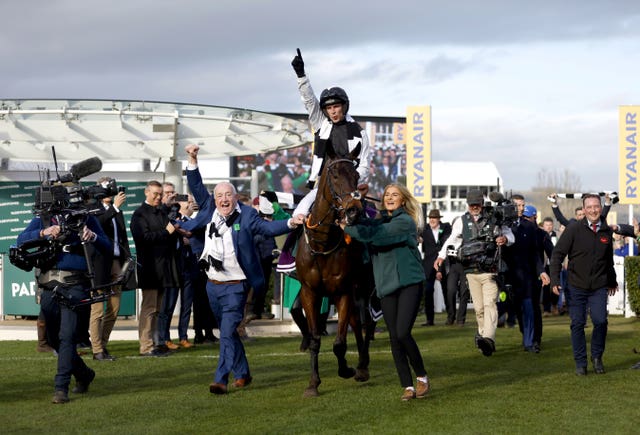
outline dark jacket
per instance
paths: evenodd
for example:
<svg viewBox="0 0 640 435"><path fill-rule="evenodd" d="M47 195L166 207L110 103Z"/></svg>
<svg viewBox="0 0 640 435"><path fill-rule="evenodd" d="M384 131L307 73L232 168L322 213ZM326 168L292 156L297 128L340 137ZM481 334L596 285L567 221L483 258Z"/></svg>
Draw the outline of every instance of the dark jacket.
<svg viewBox="0 0 640 435"><path fill-rule="evenodd" d="M584 290L595 290L603 288L617 288L617 283L613 260L612 230L607 224L605 219L601 217L599 230L596 234L588 225L588 220L585 218L571 225L567 226L554 248L551 259L550 267L552 287L560 285L560 273L564 258L568 255L568 283L572 286Z"/></svg>
<svg viewBox="0 0 640 435"><path fill-rule="evenodd" d="M345 233L366 244L372 259L373 269L377 295L381 298L393 293L399 289L410 285L419 283L425 280L425 276L418 248L416 224L402 207L392 212L391 217L385 211L382 218L362 224L345 227Z"/></svg>
<svg viewBox="0 0 640 435"><path fill-rule="evenodd" d="M452 229L451 224L441 222L439 228L437 240L434 239L433 232L430 226L426 225L422 235L422 252L424 253L423 262L425 273L428 276L436 273L433 265L445 241L449 238Z"/></svg>
<svg viewBox="0 0 640 435"><path fill-rule="evenodd" d="M503 257L506 262L508 267L507 276L508 283L512 284L515 291L521 296L525 298L531 298L534 291L539 291L539 286L538 277L544 270L543 258L540 255L543 249L537 225L523 218L519 218L519 223L514 224L511 228L515 238L514 244L506 248L503 252Z"/></svg>
<svg viewBox="0 0 640 435"><path fill-rule="evenodd" d="M125 222L121 211L117 211L111 203L102 214L96 215L104 232L112 243L114 243L114 229L113 220L115 217L116 228L118 239L118 246L120 254L119 259L121 266L126 259L131 257L131 255L126 228ZM111 269L114 253L114 248L107 253L103 254L98 251L94 254L95 277L95 281L97 285L111 282Z"/></svg>
<svg viewBox="0 0 640 435"><path fill-rule="evenodd" d="M167 214L159 208L155 208L143 201L141 206L134 211L131 219L130 228L136 248L138 283L140 289L153 289L177 287L179 282L175 261L175 257L177 253L177 231L171 234L165 229L169 220Z"/></svg>

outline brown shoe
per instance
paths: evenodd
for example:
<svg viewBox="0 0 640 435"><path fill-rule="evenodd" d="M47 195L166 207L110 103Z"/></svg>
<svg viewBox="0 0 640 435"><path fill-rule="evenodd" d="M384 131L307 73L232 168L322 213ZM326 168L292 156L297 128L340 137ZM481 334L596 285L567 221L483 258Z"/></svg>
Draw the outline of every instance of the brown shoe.
<svg viewBox="0 0 640 435"><path fill-rule="evenodd" d="M427 382L418 381L417 383L416 392L416 398L425 398L430 390L430 383L428 378L427 377Z"/></svg>
<svg viewBox="0 0 640 435"><path fill-rule="evenodd" d="M179 349L179 346L175 344L170 340L165 342L166 347L170 350L175 350Z"/></svg>
<svg viewBox="0 0 640 435"><path fill-rule="evenodd" d="M191 343L186 339L180 341L180 346L182 346L184 348L189 348L193 347L193 344Z"/></svg>
<svg viewBox="0 0 640 435"><path fill-rule="evenodd" d="M416 393L414 390L410 389L405 389L403 395L401 396L401 400L404 401L408 401L416 398Z"/></svg>
<svg viewBox="0 0 640 435"><path fill-rule="evenodd" d="M252 381L252 376L247 376L249 377L236 379L233 383L233 386L237 388L243 388L248 386Z"/></svg>
<svg viewBox="0 0 640 435"><path fill-rule="evenodd" d="M47 344L46 343L42 344L39 343L36 348L36 351L39 352L44 353L51 352L55 352L53 348Z"/></svg>
<svg viewBox="0 0 640 435"><path fill-rule="evenodd" d="M223 384L217 383L211 383L209 387L210 393L214 394L219 395L227 394L227 386Z"/></svg>

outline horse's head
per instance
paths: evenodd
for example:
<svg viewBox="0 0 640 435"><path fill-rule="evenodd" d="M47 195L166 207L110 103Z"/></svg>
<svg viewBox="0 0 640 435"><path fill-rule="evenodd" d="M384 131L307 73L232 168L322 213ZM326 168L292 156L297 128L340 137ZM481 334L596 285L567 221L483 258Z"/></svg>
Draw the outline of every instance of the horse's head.
<svg viewBox="0 0 640 435"><path fill-rule="evenodd" d="M356 222L363 210L362 199L361 195L357 188L359 175L357 171L359 161L357 157L359 153L360 145L346 158L337 158L330 150L327 154L328 160L326 161L324 170L320 180L324 179L324 195L329 199L336 214L336 220L350 225Z"/></svg>

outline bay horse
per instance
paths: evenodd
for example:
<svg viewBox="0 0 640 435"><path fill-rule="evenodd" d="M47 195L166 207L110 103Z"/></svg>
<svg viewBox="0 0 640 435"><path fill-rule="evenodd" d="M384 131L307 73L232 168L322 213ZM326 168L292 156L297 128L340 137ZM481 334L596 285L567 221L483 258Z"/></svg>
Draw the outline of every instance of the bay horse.
<svg viewBox="0 0 640 435"><path fill-rule="evenodd" d="M304 237L299 241L296 256L296 267L298 279L301 283L300 300L306 315L311 338L309 347L311 371L309 384L304 393L303 397L313 397L318 395L318 387L321 382L318 367L318 357L322 331L317 330L322 298L326 296L334 303L338 316L338 327L333 349L338 361L338 375L343 378L353 378L361 383L369 379L369 333L363 338L360 311L356 309L356 296L366 291L360 283L359 272L362 267L362 246L348 241L339 223L343 220L348 224L356 221L363 207L357 187L358 180L357 165L358 147L346 158L338 158L329 146L319 181L317 195L304 226ZM357 369L348 366L345 356L347 348L347 332L349 324L355 335L359 357Z"/></svg>

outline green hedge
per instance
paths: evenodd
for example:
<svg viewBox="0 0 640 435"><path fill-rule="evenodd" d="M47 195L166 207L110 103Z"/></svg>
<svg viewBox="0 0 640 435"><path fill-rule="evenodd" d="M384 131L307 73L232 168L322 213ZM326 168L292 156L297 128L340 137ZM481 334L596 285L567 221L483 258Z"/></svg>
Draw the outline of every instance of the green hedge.
<svg viewBox="0 0 640 435"><path fill-rule="evenodd" d="M625 278L630 308L638 315L640 315L640 287L639 283L640 271L640 256L626 256L624 263Z"/></svg>

